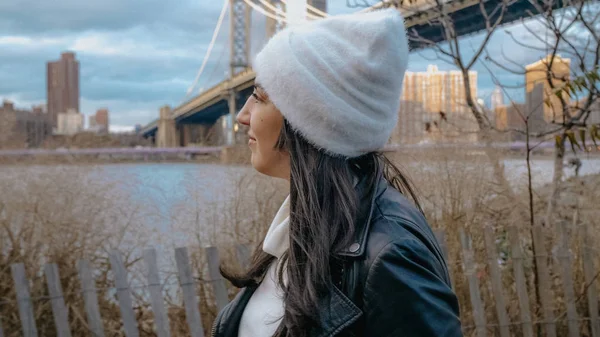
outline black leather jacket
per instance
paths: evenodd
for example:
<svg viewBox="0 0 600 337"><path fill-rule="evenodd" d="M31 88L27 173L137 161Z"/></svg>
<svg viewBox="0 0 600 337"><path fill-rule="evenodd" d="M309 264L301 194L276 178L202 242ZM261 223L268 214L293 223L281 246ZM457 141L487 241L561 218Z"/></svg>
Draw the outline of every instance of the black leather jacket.
<svg viewBox="0 0 600 337"><path fill-rule="evenodd" d="M457 299L451 287L447 267L439 246L425 218L403 195L389 185L380 174L376 188L368 196L365 192L366 181L360 181L357 187L360 196L360 208L354 242L342 254L345 262L333 277L335 281L333 292L319 304L320 326L312 330L310 335L314 337L341 336L365 336L374 337L397 336L462 336ZM238 328L242 313L255 288L249 287L241 290L232 302L220 312L213 326L213 337L237 337Z"/></svg>

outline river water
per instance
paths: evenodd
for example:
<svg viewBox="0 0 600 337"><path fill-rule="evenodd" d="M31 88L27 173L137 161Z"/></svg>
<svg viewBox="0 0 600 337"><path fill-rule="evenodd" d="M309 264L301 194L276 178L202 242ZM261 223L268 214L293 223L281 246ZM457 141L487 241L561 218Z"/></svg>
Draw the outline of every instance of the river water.
<svg viewBox="0 0 600 337"><path fill-rule="evenodd" d="M223 221L240 221L240 213L235 220L223 218L229 210L220 208L222 204L226 204L234 193L246 193L245 199L261 199L273 194L272 190L281 189L281 183L274 185L269 178L263 178L263 185L254 185L243 177L252 173L252 169L248 167L228 166L213 164L183 163L133 163L131 164L111 164L92 166L69 166L68 170L81 170L103 184L117 186L122 202L130 201L138 207L137 212L142 215L141 221L145 237L144 244L150 246L171 246L195 244L206 245L214 243L207 239L222 230L216 223ZM553 159L537 158L532 161L534 187L551 181L553 173ZM520 159L505 159L504 163L507 176L515 184L522 184L526 173L526 162ZM0 174L4 174L12 170L16 170L30 177L49 170L49 166L0 167ZM600 173L600 157L582 159L581 175ZM422 163L410 163L404 167L410 176L425 168ZM257 209L246 209L240 212L248 212L248 220L241 214L242 221L257 219L255 212L259 212L260 206L252 206ZM566 177L574 175L574 169L566 168L565 173ZM255 191L249 195L245 192L252 187ZM203 237L197 233L213 232ZM250 200L256 205L260 205L259 200ZM195 233L196 237L192 237L191 232Z"/></svg>
<svg viewBox="0 0 600 337"><path fill-rule="evenodd" d="M97 167L97 174L109 181L122 181L125 176L136 184L128 184L124 189L124 193L130 193L132 198L151 201L155 205L159 205L158 213L164 220L170 217L168 213L172 212L190 196L190 189L194 190L194 201L202 204L218 202L222 199L226 199L228 194L232 193L233 185L238 183L237 178L250 172L252 168L218 165L186 163L156 163L151 164L137 163L131 164L102 165ZM534 186L539 186L551 181L553 173L553 159L536 159L532 160L533 182ZM525 161L520 159L504 159L504 164L507 175L515 184L522 183L525 178L527 170ZM580 175L600 173L600 158L582 159ZM410 175L423 168L417 164L409 164L404 167ZM168 231L169 227L165 222L156 226L161 231ZM569 177L574 175L574 170L566 167L564 176Z"/></svg>

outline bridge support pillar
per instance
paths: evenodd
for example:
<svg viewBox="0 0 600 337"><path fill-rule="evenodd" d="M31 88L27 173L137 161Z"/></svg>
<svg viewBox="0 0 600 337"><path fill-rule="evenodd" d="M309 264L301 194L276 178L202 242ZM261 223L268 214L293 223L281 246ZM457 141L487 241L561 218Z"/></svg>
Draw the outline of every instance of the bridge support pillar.
<svg viewBox="0 0 600 337"><path fill-rule="evenodd" d="M181 141L181 146L185 147L192 143L192 125L188 124L181 124L179 130Z"/></svg>
<svg viewBox="0 0 600 337"><path fill-rule="evenodd" d="M236 135L236 117L237 113L236 98L236 92L232 89L229 93L228 101L229 113L228 119L226 125L226 144L231 146L235 145Z"/></svg>
<svg viewBox="0 0 600 337"><path fill-rule="evenodd" d="M175 147L179 146L179 139L175 121L172 116L171 109L169 106L163 106L160 110L160 118L158 122L157 130L156 145L158 147Z"/></svg>

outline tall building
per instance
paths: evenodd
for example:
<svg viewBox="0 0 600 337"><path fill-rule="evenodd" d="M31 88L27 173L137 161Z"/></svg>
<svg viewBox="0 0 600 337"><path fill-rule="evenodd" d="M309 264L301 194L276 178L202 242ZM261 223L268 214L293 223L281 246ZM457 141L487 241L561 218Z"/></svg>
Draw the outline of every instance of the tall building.
<svg viewBox="0 0 600 337"><path fill-rule="evenodd" d="M91 130L95 130L97 129L96 116L94 115L89 115L88 118L88 128Z"/></svg>
<svg viewBox="0 0 600 337"><path fill-rule="evenodd" d="M466 103L466 94L464 78L461 71L439 71L438 67L434 65L429 65L426 72L406 72L404 81L404 85L402 95L402 100L422 103L427 113L439 115L439 112L444 112L448 115L470 113L470 109ZM468 75L471 95L474 101L477 99L477 72L470 70Z"/></svg>
<svg viewBox="0 0 600 337"><path fill-rule="evenodd" d="M510 129L515 129L524 130L525 125L523 116L526 114L526 104L521 104L513 103L509 105L504 105L496 107L495 114L496 128L503 131Z"/></svg>
<svg viewBox="0 0 600 337"><path fill-rule="evenodd" d="M572 114L576 114L581 112L584 108L586 113L589 112L588 120L585 122L589 125L600 124L600 101L596 100L587 108L587 96L578 101L573 104L573 110Z"/></svg>
<svg viewBox="0 0 600 337"><path fill-rule="evenodd" d="M464 116L472 116L471 109L468 107L467 102L466 90L464 78L462 72L458 71L449 71L449 83L447 88L446 101L447 105L445 110L451 114L454 113ZM477 72L473 71L468 71L468 79L470 94L475 103L477 100Z"/></svg>
<svg viewBox="0 0 600 337"><path fill-rule="evenodd" d="M42 108L38 106L34 106L31 111L29 110L16 109L11 101L4 100L0 106L0 148L12 148L37 147L41 145L47 136L52 133L52 127L47 114L43 112Z"/></svg>
<svg viewBox="0 0 600 337"><path fill-rule="evenodd" d="M424 140L425 134L425 125L426 123L423 104L409 101L401 101L398 118L398 122L390 138L390 144L415 144Z"/></svg>
<svg viewBox="0 0 600 337"><path fill-rule="evenodd" d="M429 121L439 120L441 113L444 113L445 118L454 125L458 125L464 130L472 131L476 126L472 113L466 102L466 92L464 78L462 72L458 71L439 71L438 67L434 65L429 65L426 72L406 72L405 74L401 99L408 102L418 103L423 106L424 120ZM477 72L469 71L468 78L470 87L469 89L473 100L477 100ZM466 137L470 140L476 140L472 137Z"/></svg>
<svg viewBox="0 0 600 337"><path fill-rule="evenodd" d="M70 109L75 111L79 111L79 63L75 58L75 54L71 52L63 52L59 60L47 63L47 110L54 127L58 127L58 113L64 113Z"/></svg>
<svg viewBox="0 0 600 337"><path fill-rule="evenodd" d="M528 128L529 132L538 133L549 131L551 125L547 121L545 107L547 107L545 100L547 96L544 89L543 83L539 82L530 90L526 94L526 112L528 119Z"/></svg>
<svg viewBox="0 0 600 337"><path fill-rule="evenodd" d="M89 115L89 128L97 132L109 132L109 114L108 109L104 108L102 109L98 109L94 115Z"/></svg>
<svg viewBox="0 0 600 337"><path fill-rule="evenodd" d="M543 117L546 122L558 121L562 121L563 111L563 107L560 100L553 92L562 86L570 76L570 59L561 57L558 55L549 55L541 60L526 66L526 94L530 96L532 92L537 85L541 85L543 91L543 95L534 95L535 102L531 101L532 107L543 107ZM569 96L563 95L566 103L569 104ZM550 81L547 79L550 74ZM551 104L546 104L547 100ZM554 91L551 87L554 86Z"/></svg>
<svg viewBox="0 0 600 337"><path fill-rule="evenodd" d="M73 109L70 109L66 112L62 112L57 114L57 129L56 133L63 135L73 135L82 131L84 124L84 116Z"/></svg>
<svg viewBox="0 0 600 337"><path fill-rule="evenodd" d="M491 110L495 112L497 108L504 105L504 96L502 90L499 86L495 86L497 87L493 90L491 97Z"/></svg>

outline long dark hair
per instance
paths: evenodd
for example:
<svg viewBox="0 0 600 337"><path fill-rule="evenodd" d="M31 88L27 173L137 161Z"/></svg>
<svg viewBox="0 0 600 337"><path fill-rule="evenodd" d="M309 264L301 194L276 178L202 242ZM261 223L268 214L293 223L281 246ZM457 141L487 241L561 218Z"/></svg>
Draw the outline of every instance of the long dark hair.
<svg viewBox="0 0 600 337"><path fill-rule="evenodd" d="M359 157L350 159L332 155L314 146L285 122L276 146L279 150L288 152L290 156L290 246L288 251L282 256L278 265L279 284L284 291L285 312L282 322L274 336L279 337L294 337L307 336L311 328L317 324L318 316L318 300L331 291L332 277L330 268L338 253L350 244L353 236L359 200L354 187L355 177L368 179L367 185L371 189L376 187L377 172L381 170L390 184L412 199L420 210L418 199L406 176L381 153L372 152ZM222 275L237 287L255 286L260 283L267 270L276 258L262 251L262 242L255 250L250 268L242 275L231 273L226 268L221 269ZM287 276L287 285L283 281L284 269Z"/></svg>

